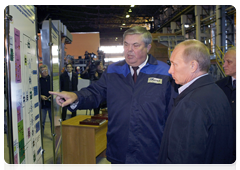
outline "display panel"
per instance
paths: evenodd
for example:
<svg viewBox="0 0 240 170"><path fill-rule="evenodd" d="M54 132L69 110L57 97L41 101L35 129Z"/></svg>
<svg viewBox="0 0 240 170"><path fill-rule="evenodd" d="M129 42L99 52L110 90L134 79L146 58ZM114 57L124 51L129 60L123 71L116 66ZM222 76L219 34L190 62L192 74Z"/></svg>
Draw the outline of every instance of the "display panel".
<svg viewBox="0 0 240 170"><path fill-rule="evenodd" d="M30 164L39 163L39 164L43 163L42 154L42 150L40 116L39 104L38 67L36 39L36 20L35 15L36 11L34 6L24 5L13 5L9 7L9 14L12 16L12 20L9 25L9 36L10 68L6 69L11 69L9 78L11 82L9 86L11 93L11 109L12 124L13 154L14 159L13 164L21 164L25 163Z"/></svg>

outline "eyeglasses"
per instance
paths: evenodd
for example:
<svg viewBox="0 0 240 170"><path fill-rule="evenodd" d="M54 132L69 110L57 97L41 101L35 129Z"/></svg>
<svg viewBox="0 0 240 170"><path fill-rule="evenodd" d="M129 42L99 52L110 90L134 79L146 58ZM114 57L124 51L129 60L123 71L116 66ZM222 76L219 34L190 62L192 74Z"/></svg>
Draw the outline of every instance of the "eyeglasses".
<svg viewBox="0 0 240 170"><path fill-rule="evenodd" d="M43 73L49 71L47 70L42 70L41 72Z"/></svg>

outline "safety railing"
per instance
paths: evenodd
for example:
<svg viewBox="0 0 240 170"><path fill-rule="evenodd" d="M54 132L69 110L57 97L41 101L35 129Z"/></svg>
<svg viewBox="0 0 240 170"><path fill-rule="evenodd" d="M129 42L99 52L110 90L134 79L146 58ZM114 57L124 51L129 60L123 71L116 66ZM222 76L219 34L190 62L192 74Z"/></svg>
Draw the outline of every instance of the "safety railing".
<svg viewBox="0 0 240 170"><path fill-rule="evenodd" d="M216 48L215 53L217 65L220 70L221 74L225 77L226 76L224 70L223 66L224 62L223 58L224 54L220 47L216 45L215 48L216 46L215 50Z"/></svg>

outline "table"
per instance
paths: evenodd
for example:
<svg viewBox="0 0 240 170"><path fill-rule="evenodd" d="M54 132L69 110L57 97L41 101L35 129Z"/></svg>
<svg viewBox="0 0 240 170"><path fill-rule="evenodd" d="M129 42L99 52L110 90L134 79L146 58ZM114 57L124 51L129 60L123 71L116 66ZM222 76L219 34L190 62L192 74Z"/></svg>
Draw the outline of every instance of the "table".
<svg viewBox="0 0 240 170"><path fill-rule="evenodd" d="M80 121L90 117L92 116L84 115L79 115L67 120L66 120L62 122L62 141L63 159L62 159L64 164L95 164L96 162L96 157L106 149L107 139L106 135L107 131L107 121L101 125L100 126L88 125L80 125L79 123Z"/></svg>

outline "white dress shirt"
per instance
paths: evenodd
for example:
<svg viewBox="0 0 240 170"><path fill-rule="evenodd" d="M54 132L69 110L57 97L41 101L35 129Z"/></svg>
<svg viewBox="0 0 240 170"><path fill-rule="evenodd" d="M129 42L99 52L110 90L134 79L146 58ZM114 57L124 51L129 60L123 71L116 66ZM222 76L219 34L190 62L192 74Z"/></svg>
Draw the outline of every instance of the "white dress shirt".
<svg viewBox="0 0 240 170"><path fill-rule="evenodd" d="M233 86L233 81L236 80L233 76L232 78L232 84Z"/></svg>
<svg viewBox="0 0 240 170"><path fill-rule="evenodd" d="M68 75L71 82L72 79L72 72L69 73L68 71Z"/></svg>
<svg viewBox="0 0 240 170"><path fill-rule="evenodd" d="M148 60L148 54L147 57L145 61L137 67L139 67L137 70L137 75L138 75L140 71L146 64ZM132 66L130 66L131 75L133 76L134 73L134 69L133 71Z"/></svg>

